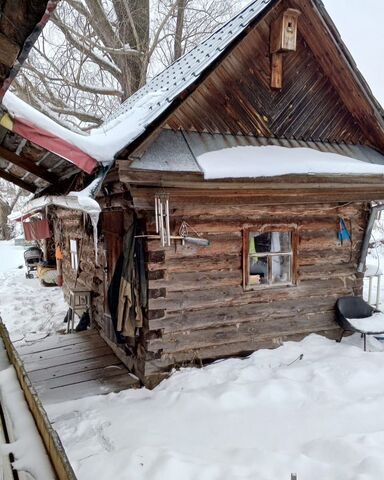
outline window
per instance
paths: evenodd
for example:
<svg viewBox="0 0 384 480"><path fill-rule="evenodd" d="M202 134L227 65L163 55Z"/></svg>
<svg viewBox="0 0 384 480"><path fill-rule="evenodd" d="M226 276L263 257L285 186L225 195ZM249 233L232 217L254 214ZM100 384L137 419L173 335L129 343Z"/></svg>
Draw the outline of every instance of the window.
<svg viewBox="0 0 384 480"><path fill-rule="evenodd" d="M283 227L275 228L270 227L259 231L255 229L245 231L244 236L244 288L253 288L275 286L291 285L295 283L294 266L295 262L294 253L295 233L293 229L283 229Z"/></svg>
<svg viewBox="0 0 384 480"><path fill-rule="evenodd" d="M71 267L72 269L77 271L78 269L79 264L78 255L78 241L76 240L70 239L70 251Z"/></svg>

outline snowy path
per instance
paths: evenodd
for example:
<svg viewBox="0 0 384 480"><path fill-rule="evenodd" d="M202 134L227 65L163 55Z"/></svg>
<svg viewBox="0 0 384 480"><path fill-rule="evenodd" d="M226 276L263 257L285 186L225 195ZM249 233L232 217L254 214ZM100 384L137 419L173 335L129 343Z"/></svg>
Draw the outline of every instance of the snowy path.
<svg viewBox="0 0 384 480"><path fill-rule="evenodd" d="M5 323L13 341L33 340L54 333L63 328L63 320L68 308L64 301L61 289L42 287L37 279L25 279L25 268L17 268L24 265L23 247L15 247L13 242L0 241L0 315Z"/></svg>
<svg viewBox="0 0 384 480"><path fill-rule="evenodd" d="M378 480L384 477L384 382L384 345L373 339L369 340L369 352L363 352L361 339L357 336L344 340L341 345L314 335L299 343L288 343L276 350L262 350L243 360L235 359L219 362L203 369L185 369L175 374L153 391L131 390L48 406L47 409L79 480L125 480L129 478L136 480L289 480L291 473L296 471L299 480ZM22 250L0 242L0 256L7 256L0 269L0 311L13 335L30 335L31 330L44 335L62 327L62 319L66 309L59 290L41 288L37 282L24 279L24 271L16 268L23 263Z"/></svg>

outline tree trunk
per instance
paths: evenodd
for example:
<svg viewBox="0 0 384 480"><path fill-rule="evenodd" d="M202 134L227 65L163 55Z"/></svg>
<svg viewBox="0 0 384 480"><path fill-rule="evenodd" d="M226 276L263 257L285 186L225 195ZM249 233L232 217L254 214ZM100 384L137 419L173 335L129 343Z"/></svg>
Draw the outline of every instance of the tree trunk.
<svg viewBox="0 0 384 480"><path fill-rule="evenodd" d="M0 240L9 240L10 238L10 229L8 225L8 216L11 212L9 205L1 200L0 201Z"/></svg>
<svg viewBox="0 0 384 480"><path fill-rule="evenodd" d="M177 17L175 34L174 47L174 61L181 57L183 53L183 44L182 46L183 36L184 24L185 16L186 0L178 0L177 11Z"/></svg>
<svg viewBox="0 0 384 480"><path fill-rule="evenodd" d="M118 18L118 25L119 37L123 44L143 53L142 55L132 58L120 55L116 57L116 62L123 73L122 78L122 85L123 91L122 102L139 89L145 81L147 65L145 59L149 43L150 11L149 0L113 0L114 7Z"/></svg>

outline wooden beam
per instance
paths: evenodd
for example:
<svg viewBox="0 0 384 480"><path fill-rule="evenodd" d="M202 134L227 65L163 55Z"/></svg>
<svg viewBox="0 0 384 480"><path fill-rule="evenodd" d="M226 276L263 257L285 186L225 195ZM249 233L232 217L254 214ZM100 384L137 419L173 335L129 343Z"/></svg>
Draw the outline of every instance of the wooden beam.
<svg viewBox="0 0 384 480"><path fill-rule="evenodd" d="M19 54L20 48L17 44L13 42L6 36L2 33L0 33L0 62L7 67L12 67L16 61Z"/></svg>
<svg viewBox="0 0 384 480"><path fill-rule="evenodd" d="M57 176L49 172L43 168L32 161L22 156L16 155L15 153L8 150L2 146L0 146L0 157L9 162L40 178L46 181L51 184L57 183L59 179Z"/></svg>
<svg viewBox="0 0 384 480"><path fill-rule="evenodd" d="M18 177L10 173L0 169L0 177L32 193L36 193L37 187L31 184L29 184L24 181Z"/></svg>
<svg viewBox="0 0 384 480"><path fill-rule="evenodd" d="M283 85L283 54L281 53L274 53L272 54L271 63L271 88L276 89L282 89Z"/></svg>

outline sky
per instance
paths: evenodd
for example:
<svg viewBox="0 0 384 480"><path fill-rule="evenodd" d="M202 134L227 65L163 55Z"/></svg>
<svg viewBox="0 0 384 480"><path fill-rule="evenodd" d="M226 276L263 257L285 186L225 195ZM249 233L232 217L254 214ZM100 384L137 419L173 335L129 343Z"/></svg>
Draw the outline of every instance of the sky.
<svg viewBox="0 0 384 480"><path fill-rule="evenodd" d="M374 94L384 108L384 48L383 31L384 9L384 0L322 0L342 36L344 42L354 58L359 69L369 84Z"/></svg>

